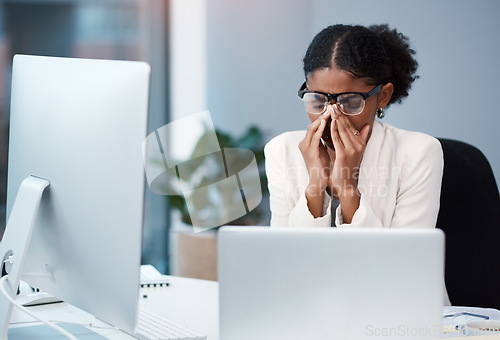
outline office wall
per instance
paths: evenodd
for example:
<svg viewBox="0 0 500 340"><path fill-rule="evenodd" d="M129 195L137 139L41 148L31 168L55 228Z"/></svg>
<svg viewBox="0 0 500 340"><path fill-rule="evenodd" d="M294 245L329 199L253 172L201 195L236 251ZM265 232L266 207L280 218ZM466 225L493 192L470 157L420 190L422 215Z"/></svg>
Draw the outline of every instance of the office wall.
<svg viewBox="0 0 500 340"><path fill-rule="evenodd" d="M269 138L287 130L306 128L308 122L300 106L296 92L303 79L301 59L310 40L321 28L334 23L357 23L361 24L388 23L408 35L418 55L420 78L403 104L390 107L384 120L401 128L422 131L435 136L453 138L469 142L482 150L490 161L498 181L500 181L500 134L496 131L500 125L500 110L497 103L497 93L500 70L498 65L500 26L498 19L500 12L500 2L495 0L422 0L418 1L372 0L302 0L298 1L276 0L233 1L229 0L206 0L206 44L207 48L206 81L207 104L217 127L238 133L250 124L257 124L266 130Z"/></svg>
<svg viewBox="0 0 500 340"><path fill-rule="evenodd" d="M207 35L206 31L207 9L207 0L170 0L170 34L169 38L170 44L169 52L170 58L170 116L172 121L207 109L207 82L206 78L207 72Z"/></svg>
<svg viewBox="0 0 500 340"><path fill-rule="evenodd" d="M312 17L311 2L306 0L295 1L279 0L234 1L230 0L208 0L207 12L208 82L207 86L208 104L217 125L223 129L238 133L250 124L256 124L267 130L270 136L286 130L303 128L307 122L307 118L300 106L297 91L303 81L301 66L301 60L310 37L309 29Z"/></svg>

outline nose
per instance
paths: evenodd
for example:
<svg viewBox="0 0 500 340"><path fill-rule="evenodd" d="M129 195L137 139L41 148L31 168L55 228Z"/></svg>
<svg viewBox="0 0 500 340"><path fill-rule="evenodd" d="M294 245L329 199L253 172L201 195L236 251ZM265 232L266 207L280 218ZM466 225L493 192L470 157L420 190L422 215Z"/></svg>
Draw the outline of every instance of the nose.
<svg viewBox="0 0 500 340"><path fill-rule="evenodd" d="M334 115L338 116L339 115L335 112L334 107L336 104L335 102L331 101L327 104L327 109L325 111L325 115L326 113L327 115L328 111L332 111L331 112L332 117Z"/></svg>

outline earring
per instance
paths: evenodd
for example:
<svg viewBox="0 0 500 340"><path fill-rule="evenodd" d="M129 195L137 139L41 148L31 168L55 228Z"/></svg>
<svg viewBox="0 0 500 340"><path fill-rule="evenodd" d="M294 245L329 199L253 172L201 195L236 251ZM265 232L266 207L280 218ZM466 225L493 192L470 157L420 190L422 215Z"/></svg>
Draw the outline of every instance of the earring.
<svg viewBox="0 0 500 340"><path fill-rule="evenodd" d="M382 119L385 115L384 111L383 113L383 108L377 108L376 110L376 114L379 119Z"/></svg>

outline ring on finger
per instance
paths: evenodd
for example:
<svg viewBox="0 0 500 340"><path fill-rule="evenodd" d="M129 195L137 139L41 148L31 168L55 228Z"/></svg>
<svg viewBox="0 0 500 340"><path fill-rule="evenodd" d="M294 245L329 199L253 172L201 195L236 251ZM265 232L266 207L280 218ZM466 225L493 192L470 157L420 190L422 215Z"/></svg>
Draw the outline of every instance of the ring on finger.
<svg viewBox="0 0 500 340"><path fill-rule="evenodd" d="M354 130L353 134L356 136L359 136L360 134L361 133L357 130Z"/></svg>

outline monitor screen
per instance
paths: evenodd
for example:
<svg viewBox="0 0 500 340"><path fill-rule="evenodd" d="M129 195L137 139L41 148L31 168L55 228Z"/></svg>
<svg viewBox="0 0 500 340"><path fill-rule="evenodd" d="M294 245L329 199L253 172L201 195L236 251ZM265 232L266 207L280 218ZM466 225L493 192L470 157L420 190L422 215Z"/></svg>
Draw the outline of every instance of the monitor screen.
<svg viewBox="0 0 500 340"><path fill-rule="evenodd" d="M42 196L24 266L22 279L32 285L82 309L109 323L127 331L133 331L136 320L139 289L145 179L142 156L142 143L147 134L150 67L144 62L98 60L16 55L13 62L8 176L7 220L22 181L31 175L51 181Z"/></svg>

